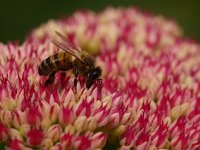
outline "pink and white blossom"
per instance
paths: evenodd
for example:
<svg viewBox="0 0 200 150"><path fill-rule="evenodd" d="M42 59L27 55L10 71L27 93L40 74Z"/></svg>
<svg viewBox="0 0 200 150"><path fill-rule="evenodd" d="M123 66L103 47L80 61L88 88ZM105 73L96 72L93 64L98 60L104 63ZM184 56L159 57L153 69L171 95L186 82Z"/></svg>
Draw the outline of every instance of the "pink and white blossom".
<svg viewBox="0 0 200 150"><path fill-rule="evenodd" d="M0 51L1 55L0 66L0 141L5 143L7 149L12 150L30 149L34 148L43 149L67 149L88 150L108 148L129 149L147 150L152 149L162 149L195 150L200 148L200 111L199 107L200 103L200 48L199 44L193 41L183 38L181 30L174 21L162 17L147 13L135 8L109 8L98 14L91 11L80 11L75 13L70 17L50 21L31 32L22 45L12 42L6 44L0 43ZM80 76L77 87L77 91L74 90L73 81L73 75L68 73L63 77L59 72L56 76L55 82L51 85L47 87L43 86L46 78L38 75L38 67L42 60L60 50L50 41L57 36L54 31L58 31L62 33L71 41L79 47L94 56L96 62L102 69L102 80L95 83L89 90L84 87L84 80Z"/></svg>

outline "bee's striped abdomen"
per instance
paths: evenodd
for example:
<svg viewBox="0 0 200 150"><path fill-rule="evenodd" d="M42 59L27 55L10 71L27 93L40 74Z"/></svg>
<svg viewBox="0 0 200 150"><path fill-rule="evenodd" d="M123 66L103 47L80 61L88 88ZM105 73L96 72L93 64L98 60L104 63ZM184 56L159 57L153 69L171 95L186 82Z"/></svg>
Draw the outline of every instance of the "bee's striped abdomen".
<svg viewBox="0 0 200 150"><path fill-rule="evenodd" d="M43 61L40 65L38 69L39 75L47 76L51 74L53 72L61 70L62 71L71 69L73 66L72 59L71 55L68 54L64 52L65 53L58 53L49 57Z"/></svg>

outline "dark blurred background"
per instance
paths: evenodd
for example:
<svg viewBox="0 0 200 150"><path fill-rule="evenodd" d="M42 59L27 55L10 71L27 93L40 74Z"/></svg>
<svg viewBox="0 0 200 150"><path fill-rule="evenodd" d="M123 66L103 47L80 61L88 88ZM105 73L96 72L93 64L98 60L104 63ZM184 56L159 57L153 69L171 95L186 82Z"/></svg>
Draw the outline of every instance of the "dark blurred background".
<svg viewBox="0 0 200 150"><path fill-rule="evenodd" d="M163 15L167 17L172 18L183 28L185 36L200 41L200 0L194 0L190 1L186 0L170 0L166 1L156 0L98 0L54 0L49 1L45 0L4 0L6 1L0 0L0 41L3 41L5 43L11 40L17 40L22 42L27 34L33 29L39 26L43 23L50 19L60 17L66 15L70 15L77 10L84 9L88 9L96 11L100 11L109 6L117 7L119 6L126 7L131 6L135 6L140 8L145 11L149 11L159 15Z"/></svg>

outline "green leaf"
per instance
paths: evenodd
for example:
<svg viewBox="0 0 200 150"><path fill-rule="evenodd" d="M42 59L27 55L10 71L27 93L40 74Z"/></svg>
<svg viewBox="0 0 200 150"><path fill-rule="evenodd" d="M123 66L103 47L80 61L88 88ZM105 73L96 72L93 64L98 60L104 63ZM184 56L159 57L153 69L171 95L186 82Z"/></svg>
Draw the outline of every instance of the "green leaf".
<svg viewBox="0 0 200 150"><path fill-rule="evenodd" d="M0 144L0 148L1 150L5 150L6 144L5 142L1 142Z"/></svg>

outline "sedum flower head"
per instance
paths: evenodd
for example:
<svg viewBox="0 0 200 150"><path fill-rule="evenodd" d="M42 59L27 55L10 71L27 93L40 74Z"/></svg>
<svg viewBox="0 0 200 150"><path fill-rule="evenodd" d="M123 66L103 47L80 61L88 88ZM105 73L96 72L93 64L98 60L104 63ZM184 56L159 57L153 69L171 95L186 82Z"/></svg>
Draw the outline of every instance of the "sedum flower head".
<svg viewBox="0 0 200 150"><path fill-rule="evenodd" d="M199 108L200 100L200 49L199 44L181 37L181 29L171 20L166 19L161 16L155 16L151 14L143 12L135 8L121 9L108 8L99 14L89 11L76 12L70 17L57 20L52 20L33 31L27 38L21 46L15 43L0 44L1 59L0 62L0 141L5 144L6 148L11 150L32 149L50 149L52 150L63 149L92 150L97 149L119 149L123 150L130 149L146 150L153 149L173 149L177 150L196 149L200 148L200 112ZM88 91L85 87L84 82L84 78L80 77L78 83L76 91L73 85L73 76L69 71L65 76L61 73L56 73L56 78L54 83L48 87L44 86L46 78L39 76L37 71L40 63L46 58L56 52L61 51L50 42L56 37L54 30L61 32L71 41L95 57L96 63L103 69L102 81L97 81Z"/></svg>

